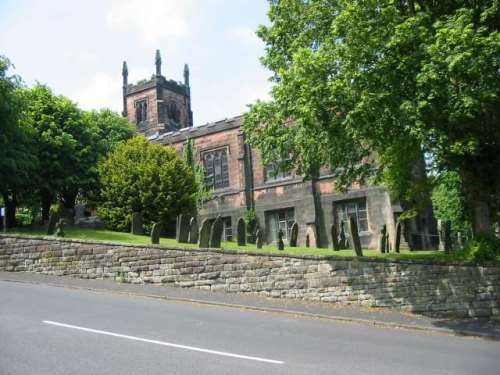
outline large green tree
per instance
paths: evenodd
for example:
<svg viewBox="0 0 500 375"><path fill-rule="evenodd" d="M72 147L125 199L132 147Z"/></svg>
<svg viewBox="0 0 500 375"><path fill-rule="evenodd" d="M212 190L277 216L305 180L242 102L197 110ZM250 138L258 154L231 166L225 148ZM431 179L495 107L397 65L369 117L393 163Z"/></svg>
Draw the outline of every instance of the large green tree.
<svg viewBox="0 0 500 375"><path fill-rule="evenodd" d="M9 75L8 71L11 65L7 58L0 56L0 192L6 209L7 227L15 226L15 212L20 195L30 190L31 185L37 182L36 173L37 159L34 153L34 139L30 128L24 125L21 119L23 104L21 92L21 79L14 75Z"/></svg>
<svg viewBox="0 0 500 375"><path fill-rule="evenodd" d="M422 173L415 173L415 166L423 164L423 155L427 156L427 166L439 170L453 171L459 174L474 228L477 233L488 231L490 220L498 211L500 152L500 73L500 10L498 0L470 1L323 0L270 0L269 26L261 26L257 33L266 44L266 54L261 60L272 72L273 87L271 101L254 103L246 117L244 127L250 141L262 150L265 163L289 154L290 164L306 175L312 175L319 165L328 164L336 175L338 186L346 188L354 181L374 176L388 185L397 199L414 200L426 185Z"/></svg>
<svg viewBox="0 0 500 375"><path fill-rule="evenodd" d="M125 231L129 229L132 212L142 212L144 216L145 227L150 228L153 222L160 222L167 228L173 225L178 214L185 213L191 214L195 211L197 187L192 169L178 157L174 148L150 143L142 136L137 136L119 145L100 163L98 168L100 179L101 192L100 196L101 200L98 213L111 229Z"/></svg>

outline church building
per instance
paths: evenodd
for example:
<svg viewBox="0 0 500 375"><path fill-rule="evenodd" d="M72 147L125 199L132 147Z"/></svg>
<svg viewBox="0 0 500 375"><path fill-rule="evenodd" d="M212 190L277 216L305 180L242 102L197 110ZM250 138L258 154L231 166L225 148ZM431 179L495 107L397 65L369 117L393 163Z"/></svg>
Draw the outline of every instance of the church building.
<svg viewBox="0 0 500 375"><path fill-rule="evenodd" d="M350 216L356 220L363 248L377 249L382 228L386 226L390 241L394 243L395 226L402 209L398 202L392 202L387 190L382 186L355 184L346 192L342 193L335 190L335 180L326 167L316 180L307 180L292 172L276 172L276 165L263 165L259 151L246 143L242 127L243 115L193 127L189 72L189 68L185 64L183 81L179 82L165 78L162 74L160 52L156 51L156 73L149 79L133 84L128 84L128 69L125 61L123 65L123 115L137 127L137 131L143 134L152 142L173 146L180 155L188 139L192 140L196 158L203 165L207 179L213 189L212 197L198 212L198 222L221 215L224 223L224 240L235 240L236 224L239 218L244 217L247 210L254 210L260 228L264 230L265 243L275 243L279 229L284 233L285 245L289 239L293 222L299 223L298 246L305 246L307 242L312 247L332 247L332 225L338 229ZM435 224L430 211L404 223L403 244L416 249L432 247Z"/></svg>

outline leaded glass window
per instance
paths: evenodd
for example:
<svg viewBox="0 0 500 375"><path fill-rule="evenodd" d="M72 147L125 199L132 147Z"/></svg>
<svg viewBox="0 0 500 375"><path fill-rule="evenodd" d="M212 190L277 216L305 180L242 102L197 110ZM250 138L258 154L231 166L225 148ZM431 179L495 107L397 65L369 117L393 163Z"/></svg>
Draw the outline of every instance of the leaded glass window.
<svg viewBox="0 0 500 375"><path fill-rule="evenodd" d="M223 148L203 153L203 160L205 172L205 183L207 187L212 187L215 189L219 189L229 187L229 176L228 161L227 148Z"/></svg>
<svg viewBox="0 0 500 375"><path fill-rule="evenodd" d="M359 200L355 200L343 202L336 203L337 223L340 229L341 222L344 222L344 227L347 231L347 222L349 217L353 217L356 221L358 228L358 232L366 232L369 230L368 223L367 210L366 199L361 199Z"/></svg>
<svg viewBox="0 0 500 375"><path fill-rule="evenodd" d="M295 221L293 208L288 208L290 209L285 209L267 212L267 219L269 231L269 237L270 241L274 242L278 240L278 233L280 229L283 233L283 240L286 241L290 238L290 234L292 226Z"/></svg>

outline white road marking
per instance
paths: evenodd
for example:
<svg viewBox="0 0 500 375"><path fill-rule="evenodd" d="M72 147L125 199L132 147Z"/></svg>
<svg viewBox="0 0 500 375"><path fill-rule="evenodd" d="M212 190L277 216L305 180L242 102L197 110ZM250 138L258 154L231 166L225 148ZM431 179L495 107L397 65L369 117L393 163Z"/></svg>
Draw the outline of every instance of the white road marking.
<svg viewBox="0 0 500 375"><path fill-rule="evenodd" d="M99 330L78 326L57 322L46 320L44 320L43 323L56 326L74 329L87 332L122 338L137 341L182 349L229 357L276 364L285 364L281 361L257 357L249 356L213 350L177 344L156 340L152 340L139 337L115 333L107 331Z"/></svg>

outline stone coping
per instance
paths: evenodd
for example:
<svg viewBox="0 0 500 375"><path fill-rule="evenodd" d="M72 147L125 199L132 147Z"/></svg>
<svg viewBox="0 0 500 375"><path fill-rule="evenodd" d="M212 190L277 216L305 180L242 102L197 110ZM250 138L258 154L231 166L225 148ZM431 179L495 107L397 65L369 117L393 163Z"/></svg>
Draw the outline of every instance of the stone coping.
<svg viewBox="0 0 500 375"><path fill-rule="evenodd" d="M490 267L494 268L500 266L494 262L484 263L480 263L461 261L449 261L451 262L433 260L417 259L412 260L406 259L390 259L366 256L360 257L353 256L321 255L308 255L292 254L264 253L252 251L240 251L228 249L214 248L197 248L169 247L161 245L152 245L134 244L123 242L118 242L94 240L71 239L59 237L47 236L41 236L22 234L12 234L0 233L0 238L13 238L29 240L55 241L62 242L87 244L145 249L166 250L171 250L191 252L205 252L232 255L245 255L263 257L289 258L317 260L325 260L329 261L333 260L378 263L409 264L422 265L450 266L475 267Z"/></svg>

